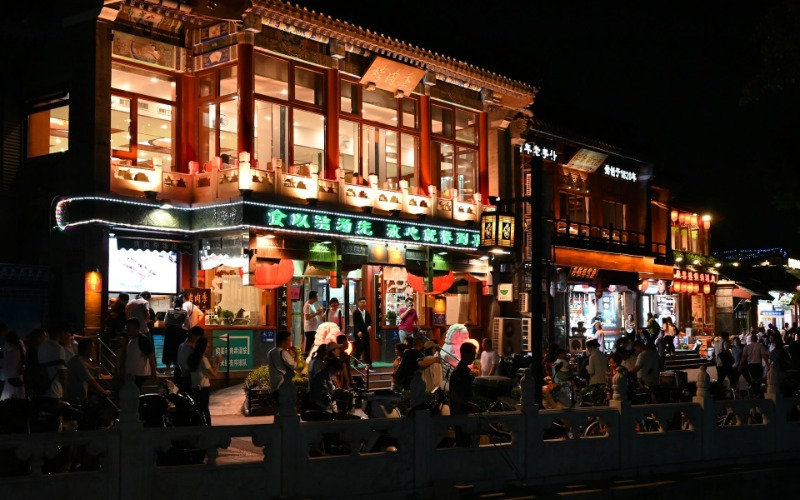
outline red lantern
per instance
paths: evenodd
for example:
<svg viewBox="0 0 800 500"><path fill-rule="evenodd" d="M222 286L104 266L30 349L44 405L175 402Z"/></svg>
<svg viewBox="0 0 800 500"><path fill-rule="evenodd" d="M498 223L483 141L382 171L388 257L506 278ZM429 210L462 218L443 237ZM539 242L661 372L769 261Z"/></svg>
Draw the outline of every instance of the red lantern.
<svg viewBox="0 0 800 500"><path fill-rule="evenodd" d="M697 215L692 215L691 218L691 226L693 227L697 227L698 225L698 219Z"/></svg>
<svg viewBox="0 0 800 500"><path fill-rule="evenodd" d="M685 225L686 223L686 214L682 213L680 213L679 218L678 217L680 225Z"/></svg>
<svg viewBox="0 0 800 500"><path fill-rule="evenodd" d="M670 214L670 217L673 224L677 222L678 220L678 211L676 210L672 210Z"/></svg>
<svg viewBox="0 0 800 500"><path fill-rule="evenodd" d="M677 280L676 280L674 281L673 282L673 291L677 293L680 293L682 288L682 284L681 281Z"/></svg>
<svg viewBox="0 0 800 500"><path fill-rule="evenodd" d="M710 294L711 290L711 288L710 284L704 284L703 289L703 293L707 295Z"/></svg>
<svg viewBox="0 0 800 500"><path fill-rule="evenodd" d="M693 290L692 290L694 294L699 293L700 289L699 283L698 282L694 282L692 286Z"/></svg>

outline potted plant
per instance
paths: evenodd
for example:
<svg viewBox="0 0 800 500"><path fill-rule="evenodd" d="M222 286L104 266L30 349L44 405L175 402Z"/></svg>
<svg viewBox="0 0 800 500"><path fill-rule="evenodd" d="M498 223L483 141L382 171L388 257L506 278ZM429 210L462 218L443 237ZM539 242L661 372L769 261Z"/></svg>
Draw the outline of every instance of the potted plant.
<svg viewBox="0 0 800 500"><path fill-rule="evenodd" d="M222 310L220 316L224 325L232 325L234 321L235 317L235 315L232 311L228 310Z"/></svg>
<svg viewBox="0 0 800 500"><path fill-rule="evenodd" d="M246 414L250 416L257 415L273 415L277 413L278 406L278 402L275 396L272 392L269 382L269 367L265 365L256 368L249 373L245 381L244 388L246 394L245 407Z"/></svg>
<svg viewBox="0 0 800 500"><path fill-rule="evenodd" d="M385 315L387 325L396 325L397 323L397 319L398 317L396 311L392 310L388 310Z"/></svg>

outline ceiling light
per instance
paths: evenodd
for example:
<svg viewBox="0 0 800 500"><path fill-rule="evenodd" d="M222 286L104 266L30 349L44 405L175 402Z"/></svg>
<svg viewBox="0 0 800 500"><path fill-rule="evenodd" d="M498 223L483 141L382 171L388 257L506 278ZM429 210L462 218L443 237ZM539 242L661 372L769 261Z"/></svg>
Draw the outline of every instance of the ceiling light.
<svg viewBox="0 0 800 500"><path fill-rule="evenodd" d="M695 259L692 263L694 264L692 265L698 265L700 264L700 260L699 259Z"/></svg>
<svg viewBox="0 0 800 500"><path fill-rule="evenodd" d="M483 255L479 257L479 261L480 260L484 261L489 260L490 257L487 255Z"/></svg>

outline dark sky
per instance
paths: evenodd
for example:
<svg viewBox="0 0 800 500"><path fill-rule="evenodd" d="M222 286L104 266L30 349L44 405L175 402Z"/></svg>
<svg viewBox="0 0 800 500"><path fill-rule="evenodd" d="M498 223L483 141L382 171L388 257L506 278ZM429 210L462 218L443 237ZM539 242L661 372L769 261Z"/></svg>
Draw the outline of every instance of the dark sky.
<svg viewBox="0 0 800 500"><path fill-rule="evenodd" d="M778 1L623 2L506 1L381 1L300 1L302 6L536 86L540 89L532 110L538 118L618 146L655 165L656 182L672 189L675 204L713 216L712 246L716 249L732 248L797 247L798 213L776 210L773 195L798 183L776 174L775 164L788 162L798 129L798 91L775 93L752 104L741 104L744 87L762 70L761 43L755 32Z"/></svg>

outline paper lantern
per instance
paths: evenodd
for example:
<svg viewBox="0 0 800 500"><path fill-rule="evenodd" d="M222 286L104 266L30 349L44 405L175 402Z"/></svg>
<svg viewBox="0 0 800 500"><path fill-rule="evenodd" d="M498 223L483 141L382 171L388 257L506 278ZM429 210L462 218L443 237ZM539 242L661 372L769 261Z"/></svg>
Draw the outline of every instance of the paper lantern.
<svg viewBox="0 0 800 500"><path fill-rule="evenodd" d="M678 217L679 215L677 210L672 210L670 214L671 222L672 220L673 224L677 222L678 221Z"/></svg>
<svg viewBox="0 0 800 500"><path fill-rule="evenodd" d="M691 218L691 226L693 227L697 227L698 225L698 219L697 215L692 215Z"/></svg>
<svg viewBox="0 0 800 500"><path fill-rule="evenodd" d="M680 225L685 225L686 223L686 214L682 213L680 213L679 217L679 221Z"/></svg>
<svg viewBox="0 0 800 500"><path fill-rule="evenodd" d="M709 295L711 291L711 287L710 284L704 284L703 289L703 293L707 295L708 293Z"/></svg>
<svg viewBox="0 0 800 500"><path fill-rule="evenodd" d="M692 290L694 294L699 293L700 289L699 283L695 282L692 285Z"/></svg>
<svg viewBox="0 0 800 500"><path fill-rule="evenodd" d="M681 281L677 280L676 280L674 281L673 282L673 291L677 293L680 293L682 288L682 284Z"/></svg>

